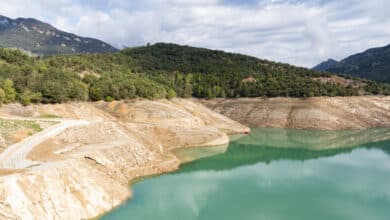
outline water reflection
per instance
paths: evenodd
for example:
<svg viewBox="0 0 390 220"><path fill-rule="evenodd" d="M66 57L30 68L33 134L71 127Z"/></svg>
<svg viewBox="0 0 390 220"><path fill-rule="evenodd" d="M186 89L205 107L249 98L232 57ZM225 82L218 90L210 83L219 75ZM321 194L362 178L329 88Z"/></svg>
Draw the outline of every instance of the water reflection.
<svg viewBox="0 0 390 220"><path fill-rule="evenodd" d="M236 167L253 164L261 162L269 163L275 160L298 160L302 161L310 159L333 156L338 154L351 152L356 148L378 148L390 155L390 129L384 128L350 131L314 131L286 129L269 129L259 128L257 129L252 129L252 134L231 142L227 150L222 154L218 154L210 157L199 159L182 167L179 172L184 172L198 170L215 170L232 169Z"/></svg>
<svg viewBox="0 0 390 220"><path fill-rule="evenodd" d="M215 154L219 150L204 154L196 152L196 155L202 155L201 159L185 164L178 172L146 180L134 186L134 198L108 215L102 219L170 219L225 219L276 219L303 220L307 219L326 220L330 219L357 220L375 219L382 220L390 219L390 159L389 150L390 146L388 129L374 129L366 131L324 132L299 131L278 129L255 129L251 135L232 142L226 151L220 149L220 154Z"/></svg>
<svg viewBox="0 0 390 220"><path fill-rule="evenodd" d="M217 146L209 147L199 147L185 148L175 149L174 153L180 160L180 161L184 163L193 161L198 160L202 158L205 158L225 153L228 148L229 144Z"/></svg>
<svg viewBox="0 0 390 220"><path fill-rule="evenodd" d="M235 142L241 145L250 145L274 147L293 148L301 148L313 150L318 150L354 147L368 143L390 140L390 128L379 128L364 130L327 131L302 130L286 129L272 129L258 128L252 130L252 135L240 139Z"/></svg>

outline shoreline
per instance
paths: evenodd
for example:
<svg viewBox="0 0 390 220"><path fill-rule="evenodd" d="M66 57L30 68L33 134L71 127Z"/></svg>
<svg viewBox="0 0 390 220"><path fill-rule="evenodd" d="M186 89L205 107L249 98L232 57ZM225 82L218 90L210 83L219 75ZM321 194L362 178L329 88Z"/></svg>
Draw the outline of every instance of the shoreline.
<svg viewBox="0 0 390 220"><path fill-rule="evenodd" d="M258 122L275 127L283 126L289 128L321 130L317 126L329 119L326 128L349 128L344 122L343 115L356 116L354 120L349 120L355 128L368 128L377 126L390 127L390 97L358 97L344 98L337 97L333 98L317 98L304 100L280 98L265 100L261 99L225 100L205 100L183 99L161 100L137 100L89 103L82 102L51 105L35 105L24 107L17 104L5 105L0 108L0 118L28 118L32 120L41 120L46 115L54 115L62 120L85 120L88 124L72 124L57 133L52 133L47 136L41 135L44 139L33 143L28 149L21 145L25 159L33 161L36 166L28 167L19 172L0 176L0 187L4 189L0 194L0 218L9 219L49 219L53 218L66 219L95 219L107 213L126 202L132 196L130 186L139 178L173 172L177 170L183 162L172 152L178 149L195 149L211 145L228 144L231 138L227 134L243 134L250 131L249 127L235 121L238 116L241 122ZM206 108L201 102L205 102L209 106L215 102L217 107ZM8 151L15 158L19 158L14 151ZM42 132L51 131L46 127ZM211 151L201 156L216 152ZM268 126L251 126L255 127L270 127ZM223 148L215 150L222 152ZM217 109L219 113L210 109Z"/></svg>
<svg viewBox="0 0 390 220"><path fill-rule="evenodd" d="M246 136L245 134L234 134L229 136L229 142L226 146L222 145L212 146L204 146L200 147L194 146L189 147L177 148L170 152L177 158L179 159L180 163L177 169L160 173L154 174L138 177L133 180L129 181L129 187L132 191L134 185L142 182L143 181L148 179L170 174L180 170L182 166L202 158L204 157L196 157L200 155L188 152L190 156L193 156L191 160L184 159L184 160L180 159L181 157L174 151L188 151L195 150L201 148L200 150L213 150L220 147L225 147L225 150L227 150L229 143L238 138ZM370 133L371 135L367 137L367 139L361 137L360 133L370 132L371 130L375 131L378 130L382 130L382 128L368 128L369 129L359 130L327 131L313 130L291 129L284 129L293 131L296 130L316 132L329 132L333 133L344 132L348 132L352 135L357 137L353 140L357 142L351 146L346 145L343 149L353 149L357 147L355 146L363 145L367 142L373 141L374 142L382 141L385 136L382 135L378 137L375 133ZM126 203L131 201L134 197L130 197L126 200L120 204L116 207L97 217L91 219L98 219L104 216L118 208ZM251 128L251 133L253 129L253 132L256 133L256 129L267 129L267 128ZM325 147L327 148L321 148L321 150L326 150L324 149L330 150L334 148ZM383 128L387 130L387 134L389 132L389 128ZM219 152L216 154L221 154L225 152ZM312 150L316 150L315 146ZM369 141L362 141L364 140L371 140ZM343 144L339 146L345 146ZM212 154L207 156L213 156ZM274 129L279 129L278 127ZM372 138L372 140L369 139Z"/></svg>
<svg viewBox="0 0 390 220"><path fill-rule="evenodd" d="M178 156L174 153L174 151L179 150L187 150L201 148L208 148L210 149L219 147L224 145L204 145L205 146L192 146L179 148L175 149L170 152L169 153L173 155L180 161L177 167L171 170L161 171L163 172L157 173L148 174L141 176L137 177L129 181L128 185L130 192L131 190L130 196L121 203L106 212L95 217L90 218L89 220L97 220L118 208L123 205L127 202L132 200L133 196L132 189L134 185L143 181L147 179L161 176L176 172L176 171L180 170L181 166L194 161L201 158L195 158L192 160L180 160ZM228 145L231 141L229 138L229 141L225 145ZM241 135L239 134L231 134L234 135ZM229 137L231 136L230 134Z"/></svg>
<svg viewBox="0 0 390 220"><path fill-rule="evenodd" d="M23 107L16 105L3 106L0 110L0 117L11 115L19 117L30 117L34 120L48 114L58 116L63 120L85 120L89 123L72 125L57 133L50 133L50 128L37 134L44 138L29 144L30 139L26 139L27 148L20 144L26 158L32 161L38 165L31 167L19 167L24 168L23 172L0 176L0 187L6 190L0 193L2 200L0 204L0 218L33 219L46 219L50 218L71 219L96 219L126 202L133 195L129 186L140 178L172 172L178 169L182 161L172 153L175 149L225 144L229 143L228 133L246 133L250 129L189 100L174 99L153 101L145 100L126 102L96 103L71 103L56 105L38 105ZM44 132L49 132L51 136L46 136ZM9 150L9 154L13 155L14 151ZM15 109L21 115L15 115ZM28 191L32 186L35 191ZM65 210L74 210L69 213Z"/></svg>

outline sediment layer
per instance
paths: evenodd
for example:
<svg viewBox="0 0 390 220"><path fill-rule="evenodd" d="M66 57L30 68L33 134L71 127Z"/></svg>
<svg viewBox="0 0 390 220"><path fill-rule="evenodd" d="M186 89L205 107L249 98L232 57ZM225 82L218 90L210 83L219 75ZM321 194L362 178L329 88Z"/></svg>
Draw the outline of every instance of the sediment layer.
<svg viewBox="0 0 390 220"><path fill-rule="evenodd" d="M305 129L328 130L363 129L377 127L390 127L390 97L372 96L360 96L358 97L318 97L302 99L303 98L249 98L227 99L197 100L207 106L211 109L245 125L252 127L291 128Z"/></svg>

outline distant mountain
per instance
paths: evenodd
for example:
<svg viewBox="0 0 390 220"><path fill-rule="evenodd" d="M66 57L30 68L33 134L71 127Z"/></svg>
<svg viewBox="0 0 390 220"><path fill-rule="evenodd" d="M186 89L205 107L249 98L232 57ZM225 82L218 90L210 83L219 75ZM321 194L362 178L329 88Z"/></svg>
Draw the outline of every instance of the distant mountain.
<svg viewBox="0 0 390 220"><path fill-rule="evenodd" d="M348 57L328 68L322 69L333 73L339 73L359 77L381 82L385 82L390 83L390 44L388 46L370 49L364 52L353 55Z"/></svg>
<svg viewBox="0 0 390 220"><path fill-rule="evenodd" d="M312 68L313 70L320 71L324 71L333 67L339 62L333 59L328 59L328 60L323 62Z"/></svg>
<svg viewBox="0 0 390 220"><path fill-rule="evenodd" d="M81 53L95 53L114 52L118 51L117 49L107 43L96 39L77 36L77 35L61 31L48 24L32 18L21 18L13 19L0 15L0 47L6 47L17 48L25 50L38 55L70 54Z"/></svg>

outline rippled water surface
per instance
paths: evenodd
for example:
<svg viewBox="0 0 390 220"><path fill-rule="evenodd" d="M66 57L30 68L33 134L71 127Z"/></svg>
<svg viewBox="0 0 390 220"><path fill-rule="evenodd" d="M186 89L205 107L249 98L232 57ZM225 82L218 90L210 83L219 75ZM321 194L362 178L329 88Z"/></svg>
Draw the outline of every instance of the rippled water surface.
<svg viewBox="0 0 390 220"><path fill-rule="evenodd" d="M254 129L251 135L232 141L228 147L190 149L176 152L182 158L198 159L182 166L178 172L146 179L133 185L134 197L120 207L104 216L103 220L124 219L147 220L158 219L175 220L198 219L207 220L211 219L280 220L339 220L390 220L390 129L374 129L363 131L326 132L277 129Z"/></svg>

